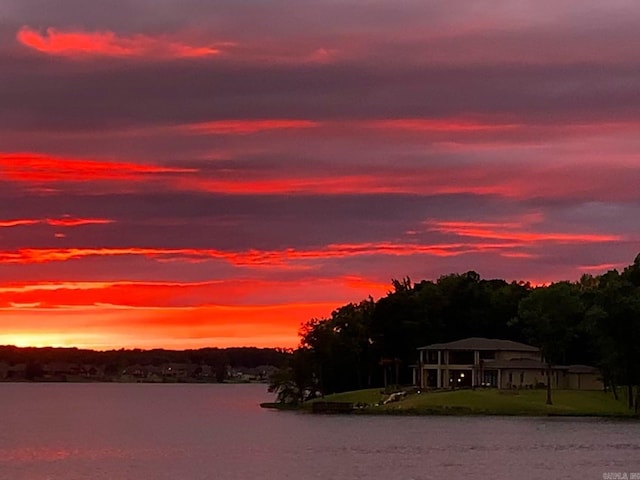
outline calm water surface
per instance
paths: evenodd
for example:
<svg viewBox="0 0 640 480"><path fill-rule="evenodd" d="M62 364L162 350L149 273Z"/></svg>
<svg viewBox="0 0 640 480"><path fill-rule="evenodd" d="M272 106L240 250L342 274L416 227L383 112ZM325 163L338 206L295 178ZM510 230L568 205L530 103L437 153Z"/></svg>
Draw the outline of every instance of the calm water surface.
<svg viewBox="0 0 640 480"><path fill-rule="evenodd" d="M272 400L264 385L151 385L129 384L0 384L0 480L108 479L112 480L275 479L457 479L461 478L498 479L603 479L603 474L640 472L640 423L632 421L483 417L409 417L321 416L259 409L259 402Z"/></svg>

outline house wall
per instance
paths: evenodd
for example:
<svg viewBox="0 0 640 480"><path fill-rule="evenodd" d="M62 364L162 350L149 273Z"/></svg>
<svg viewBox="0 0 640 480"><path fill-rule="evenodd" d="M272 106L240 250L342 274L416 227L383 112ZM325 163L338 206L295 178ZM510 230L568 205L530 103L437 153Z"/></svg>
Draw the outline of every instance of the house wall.
<svg viewBox="0 0 640 480"><path fill-rule="evenodd" d="M507 361L518 358L523 358L532 359L537 361L541 361L541 355L537 352L524 352L502 351L497 351L496 354L496 359L498 360Z"/></svg>
<svg viewBox="0 0 640 480"><path fill-rule="evenodd" d="M503 388L534 388L540 383L546 383L546 376L543 376L541 370L523 369L501 369L500 374L500 386ZM551 384L554 388L556 386L555 382Z"/></svg>
<svg viewBox="0 0 640 480"><path fill-rule="evenodd" d="M437 355L431 355L431 361L439 357L441 364L426 362L427 358L426 352L421 352L421 359L423 363L418 365L420 372L419 382L421 387L435 388L433 387L448 388L452 386L449 380L450 376L455 376L454 385L458 385L457 380L460 372L464 372L465 376L460 383L464 386L471 386L472 381L477 385L481 385L484 380L479 369L480 361L480 352L474 352L474 364L449 364L450 352L442 351ZM502 368L496 383L502 388L534 388L546 385L547 381L546 369L514 368ZM553 370L552 375L552 388L557 389L598 390L602 389L603 385L597 374L577 373L568 374L566 370ZM495 351L495 361L508 361L514 359L530 359L541 363L542 358L539 352Z"/></svg>
<svg viewBox="0 0 640 480"><path fill-rule="evenodd" d="M546 385L547 379L546 374L546 370L522 369L500 369L500 384L501 388L534 388ZM603 390L603 384L598 374L590 374L584 373L580 374L568 373L564 371L557 370L552 372L552 388L557 389L588 390ZM421 386L424 388L436 388L438 379L437 372L437 368L427 368L423 368L423 374L421 380ZM454 369L450 368L441 368L442 384L442 388L447 388L452 385L448 380ZM479 384L484 380L478 378L477 383ZM467 376L473 374L469 370Z"/></svg>
<svg viewBox="0 0 640 480"><path fill-rule="evenodd" d="M440 351L427 358L427 352L420 352L422 364L422 368L419 381L421 388L434 387L447 388L453 385L458 385L457 377L450 383L449 378L456 375L454 371L465 371L465 378L459 383L480 385L483 381L479 373L473 372L479 368L481 352L469 350L472 355L473 363L466 364L454 363L448 363L457 358L448 351ZM512 375L513 383L508 382L508 373L503 374L501 385L505 388L511 388L512 384L518 387L528 385L533 386L542 381L539 377L525 370L518 370ZM507 361L514 358L527 358L540 361L540 354L536 352L496 351L493 359ZM433 363L438 358L442 364ZM520 373L525 372L521 382Z"/></svg>
<svg viewBox="0 0 640 480"><path fill-rule="evenodd" d="M586 390L603 390L603 384L598 375L585 373L580 374L572 373L568 373L565 371L556 370L552 372L552 388L557 389ZM501 369L501 384L502 388L531 388L547 382L546 371L535 370Z"/></svg>
<svg viewBox="0 0 640 480"><path fill-rule="evenodd" d="M567 387L565 387L569 389L582 390L603 390L603 384L598 374L584 373L579 374L575 373L567 373Z"/></svg>

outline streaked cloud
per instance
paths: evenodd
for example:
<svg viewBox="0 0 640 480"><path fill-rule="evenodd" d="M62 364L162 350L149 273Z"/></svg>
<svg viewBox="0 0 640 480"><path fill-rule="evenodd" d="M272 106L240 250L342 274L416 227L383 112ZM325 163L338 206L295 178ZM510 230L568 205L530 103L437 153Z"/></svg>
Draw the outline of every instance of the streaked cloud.
<svg viewBox="0 0 640 480"><path fill-rule="evenodd" d="M113 223L115 221L110 219L88 218L77 218L66 215L59 218L35 219L0 220L0 228L7 228L19 226L30 226L42 224L58 227L75 227L87 225L105 225Z"/></svg>
<svg viewBox="0 0 640 480"><path fill-rule="evenodd" d="M215 46L196 46L162 37L155 37L139 34L128 36L119 36L111 31L99 31L95 32L81 31L62 31L52 27L47 28L43 33L28 26L23 26L16 35L17 40L25 46L43 53L53 55L67 56L76 58L91 57L122 57L165 58L193 58L220 55L221 49Z"/></svg>
<svg viewBox="0 0 640 480"><path fill-rule="evenodd" d="M0 221L0 228L9 228L18 226L33 225L41 222L38 220L23 219L19 219L17 220L4 220Z"/></svg>
<svg viewBox="0 0 640 480"><path fill-rule="evenodd" d="M428 227L429 230L467 239L456 242L437 242L429 244L421 243L387 242L352 244L330 244L318 249L306 249L288 248L284 250L271 250L225 251L213 249L110 248L27 249L20 249L16 251L0 251L0 263L14 263L21 264L59 262L92 257L143 256L160 262L179 261L196 263L211 260L223 260L236 266L260 268L264 267L273 269L283 267L313 268L312 262L328 259L345 258L357 256L401 256L424 255L445 257L462 255L474 252L492 252L515 256L514 249L542 243L577 244L602 243L613 243L629 240L620 235L589 233L568 233L535 231L511 228L507 225L491 224L472 222L438 222Z"/></svg>
<svg viewBox="0 0 640 480"><path fill-rule="evenodd" d="M222 120L190 124L179 127L180 129L190 133L205 134L223 134L240 135L275 130L295 130L315 127L319 125L318 122L308 120L286 119L250 119L246 120Z"/></svg>
<svg viewBox="0 0 640 480"><path fill-rule="evenodd" d="M76 218L69 216L64 216L57 219L46 219L45 223L52 226L70 227L74 227L86 225L104 225L114 223L114 220L109 219L89 218Z"/></svg>
<svg viewBox="0 0 640 480"><path fill-rule="evenodd" d="M468 237L492 240L501 240L513 242L521 242L525 244L539 242L570 243L579 243L616 242L625 240L624 238L618 235L586 233L588 234L572 233L548 232L538 232L525 229L520 226L515 228L508 224L495 224L476 222L438 222L429 228L437 232L453 234L460 237Z"/></svg>
<svg viewBox="0 0 640 480"><path fill-rule="evenodd" d="M117 161L104 161L89 159L65 158L35 153L15 152L0 153L0 166L5 180L38 185L44 185L61 182L66 183L100 181L140 181L156 176L171 174L191 174L197 171L193 169L165 167L161 166Z"/></svg>
<svg viewBox="0 0 640 480"><path fill-rule="evenodd" d="M275 298L297 303L327 303L345 300L345 291L363 298L371 294L384 294L388 289L387 283L378 283L359 277L337 277L333 278L303 277L295 280L273 280L243 278L202 282L134 282L130 281L108 282L57 282L0 284L0 306L6 308L64 308L72 306L93 305L108 305L124 307L148 308L175 307L191 307L211 305L267 305Z"/></svg>

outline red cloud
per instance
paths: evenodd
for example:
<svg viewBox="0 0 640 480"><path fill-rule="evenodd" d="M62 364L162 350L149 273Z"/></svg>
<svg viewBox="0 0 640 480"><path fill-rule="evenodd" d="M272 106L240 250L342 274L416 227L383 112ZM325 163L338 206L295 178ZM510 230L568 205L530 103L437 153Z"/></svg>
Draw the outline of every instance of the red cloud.
<svg viewBox="0 0 640 480"><path fill-rule="evenodd" d="M208 260L223 260L237 266L250 266L254 267L267 266L271 267L282 266L295 262L303 262L311 260L349 257L363 255L373 255L377 254L403 256L417 254L428 254L445 256L460 254L471 246L460 243L454 244L420 245L415 244L367 243L348 245L330 245L322 249L314 250L301 250L289 249L277 251L268 251L252 250L241 252L234 252L209 249L172 249L150 248L111 248L21 249L13 251L0 251L0 263L27 264L46 263L73 260L97 256L102 257L131 255L142 256L160 261L202 262ZM496 247L489 245L480 245L481 250Z"/></svg>
<svg viewBox="0 0 640 480"><path fill-rule="evenodd" d="M0 284L0 308L47 308L105 304L127 307L190 307L215 304L220 305L265 305L284 302L293 304L306 303L329 303L333 302L337 305L354 298L363 298L371 295L380 296L388 290L388 285L358 277L315 278L311 277L287 281L250 279L236 279L229 281L191 282L61 282Z"/></svg>
<svg viewBox="0 0 640 480"><path fill-rule="evenodd" d="M462 237L468 237L492 240L515 242L520 242L527 244L542 242L561 243L565 244L574 243L593 243L622 241L623 237L616 235L597 234L591 233L584 234L578 233L567 233L523 231L518 228L519 226L509 223L502 224L496 223L470 222L435 222L430 230L443 233L450 233Z"/></svg>
<svg viewBox="0 0 640 480"><path fill-rule="evenodd" d="M29 188L54 189L61 184L68 189L129 190L148 189L150 180L165 190L241 194L313 193L327 195L351 193L398 193L435 195L450 194L491 195L517 199L542 197L625 201L637 199L640 168L630 155L608 155L588 161L589 168L578 168L570 159L553 162L509 162L501 160L507 155L529 155L520 150L510 151L494 144L497 159L446 164L440 161L418 164L378 165L356 169L346 161L344 166L322 170L311 162L306 172L299 168L287 170L285 162L280 168L268 169L212 170L211 174L194 168L181 168L121 161L117 162L61 157L31 153L0 153L0 169L3 174L2 180L27 183ZM277 129L323 129L332 123L301 120L272 119L211 122L168 128L186 131L190 129L231 134L251 133ZM456 156L481 154L483 159L490 156L491 149L476 145L455 145L438 145L437 152L455 152ZM566 174L571 170L571 182L566 182Z"/></svg>
<svg viewBox="0 0 640 480"><path fill-rule="evenodd" d="M396 256L427 255L444 257L476 252L496 252L513 253L513 249L535 242L548 241L558 243L581 243L604 242L621 240L620 236L608 235L536 234L519 234L503 235L485 230L481 239L493 241L485 242L462 241L451 243L436 243L430 244L385 242L354 244L333 244L317 249L298 250L293 248L282 250L251 250L236 252L211 249L116 248L19 249L12 251L0 251L0 264L32 264L69 261L91 257L140 256L162 262L174 261L189 262L202 262L212 260L223 260L235 266L274 268L291 268L304 269L309 267L309 261L377 255ZM481 236L478 232L465 229L452 230L446 227L439 227L444 232L452 232L462 236ZM464 234L470 231L470 235Z"/></svg>
<svg viewBox="0 0 640 480"><path fill-rule="evenodd" d="M127 37L121 37L110 31L91 32L75 31L64 32L53 28L48 28L44 34L25 25L17 33L16 37L19 42L28 47L47 54L74 57L93 57L97 56L120 57L142 57L165 58L198 57L217 55L222 51L215 46L194 46L160 37L153 37L139 34Z"/></svg>
<svg viewBox="0 0 640 480"><path fill-rule="evenodd" d="M53 226L68 227L72 227L88 225L101 225L115 223L115 221L110 219L90 218L76 218L65 216L59 219L46 219L46 224Z"/></svg>
<svg viewBox="0 0 640 480"><path fill-rule="evenodd" d="M32 225L40 223L40 220L22 219L15 220L0 220L0 228L7 228L19 226L25 226Z"/></svg>
<svg viewBox="0 0 640 480"><path fill-rule="evenodd" d="M42 183L62 181L67 182L82 182L94 180L130 180L141 179L149 175L177 173L193 173L197 171L193 169L174 168L132 163L100 161L96 160L63 158L33 153L0 153L0 167L5 178L14 181L34 183Z"/></svg>
<svg viewBox="0 0 640 480"><path fill-rule="evenodd" d="M41 224L45 224L58 227L72 227L88 225L101 225L115 223L115 221L110 219L90 218L76 218L68 216L64 216L61 218L56 219L48 218L43 220L37 219L26 219L4 220L0 220L0 228L6 228L18 226L29 226Z"/></svg>

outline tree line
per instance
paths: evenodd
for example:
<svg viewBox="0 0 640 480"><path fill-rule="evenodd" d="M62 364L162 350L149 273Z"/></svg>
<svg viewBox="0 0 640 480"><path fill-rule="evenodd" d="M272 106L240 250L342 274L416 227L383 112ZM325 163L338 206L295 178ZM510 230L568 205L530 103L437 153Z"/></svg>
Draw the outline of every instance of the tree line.
<svg viewBox="0 0 640 480"><path fill-rule="evenodd" d="M469 337L482 337L514 340L538 346L549 364L583 364L596 366L601 370L605 385L617 395L618 387L624 387L630 407L637 406L640 378L640 254L624 271L611 270L599 276L583 275L578 281L563 281L535 287L528 282L509 282L499 279L484 280L475 272L445 275L434 281L424 280L413 284L409 278L392 280L392 289L376 302L372 297L339 307L327 318L314 318L303 324L299 330L300 344L290 357L287 365L272 377L270 390L277 393L279 402L300 402L310 396L411 382L410 365L417 363L417 347Z"/></svg>
<svg viewBox="0 0 640 480"><path fill-rule="evenodd" d="M70 364L91 367L99 367L109 376L114 376L125 368L135 365L143 365L160 366L166 364L185 364L211 367L220 382L225 377L220 375L228 368L242 367L247 368L255 368L268 365L279 367L285 365L290 352L284 349L248 347L216 348L209 348L182 350L153 349L149 350L137 349L122 349L103 351L87 349L72 348L0 346L0 362L9 365L25 364L26 379L39 378L45 366L55 364Z"/></svg>

